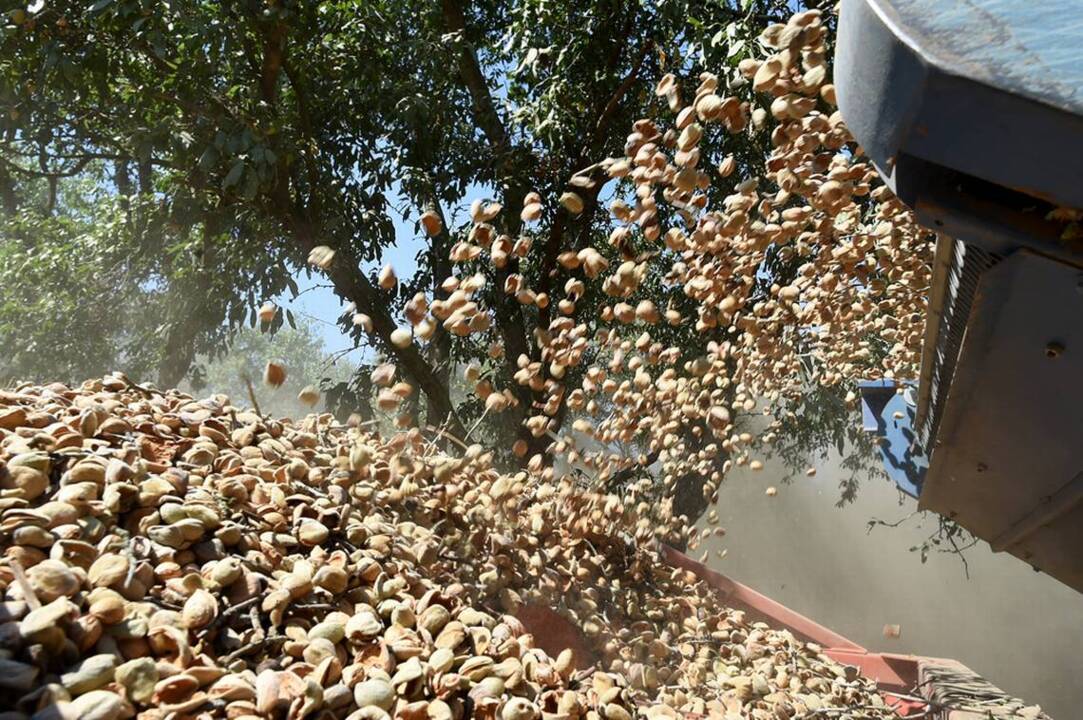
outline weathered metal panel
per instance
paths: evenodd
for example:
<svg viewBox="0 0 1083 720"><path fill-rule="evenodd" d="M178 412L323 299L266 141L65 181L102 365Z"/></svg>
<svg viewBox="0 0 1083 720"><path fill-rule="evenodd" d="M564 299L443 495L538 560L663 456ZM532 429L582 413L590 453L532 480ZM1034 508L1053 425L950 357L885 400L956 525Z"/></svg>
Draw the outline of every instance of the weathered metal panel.
<svg viewBox="0 0 1083 720"><path fill-rule="evenodd" d="M1000 546L1076 589L1083 592L1083 506L1076 479L1083 470L1083 289L1079 269L1027 251L1018 251L985 273L981 278L918 506L951 517L976 535Z"/></svg>
<svg viewBox="0 0 1083 720"><path fill-rule="evenodd" d="M894 190L911 206L928 191L926 179L944 168L1061 205L1082 207L1083 199L1083 84L1079 81L1083 59L1079 5L1072 0L984 0L842 0L835 74L839 104L847 123Z"/></svg>
<svg viewBox="0 0 1083 720"><path fill-rule="evenodd" d="M914 47L929 61L951 73L1076 114L1083 114L1083 76L1079 40L1083 33L1083 17L1078 0L983 0L979 3L972 0L889 0L879 4Z"/></svg>

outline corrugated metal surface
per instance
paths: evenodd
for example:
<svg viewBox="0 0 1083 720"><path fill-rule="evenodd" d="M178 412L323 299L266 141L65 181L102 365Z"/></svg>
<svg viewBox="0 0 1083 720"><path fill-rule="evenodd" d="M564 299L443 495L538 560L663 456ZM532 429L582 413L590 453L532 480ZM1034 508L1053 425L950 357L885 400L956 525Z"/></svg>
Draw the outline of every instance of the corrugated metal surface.
<svg viewBox="0 0 1083 720"><path fill-rule="evenodd" d="M919 663L919 687L922 695L930 701L932 707L939 710L938 717L948 720L1051 720L1050 716L1038 706L1012 696L960 663L950 660L924 658Z"/></svg>
<svg viewBox="0 0 1083 720"><path fill-rule="evenodd" d="M932 365L931 372L923 373L930 381L929 407L921 411L916 436L918 444L928 452L933 450L932 442L935 438L970 316L973 300L982 274L1001 260L999 256L958 240L953 240L949 270L947 274L943 308L935 338L935 349L928 358Z"/></svg>

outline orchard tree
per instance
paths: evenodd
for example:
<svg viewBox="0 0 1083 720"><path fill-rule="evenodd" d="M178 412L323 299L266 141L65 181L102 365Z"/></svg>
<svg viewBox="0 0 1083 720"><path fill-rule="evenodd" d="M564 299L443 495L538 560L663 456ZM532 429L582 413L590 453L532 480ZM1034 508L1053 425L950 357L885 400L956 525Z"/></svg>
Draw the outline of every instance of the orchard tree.
<svg viewBox="0 0 1083 720"><path fill-rule="evenodd" d="M127 206L125 246L155 258L158 282L191 290L160 325L163 383L186 374L198 345L252 320L261 300L282 294L305 261L316 267L357 311L342 324L357 342L374 345L387 361L373 373L380 408L421 397L424 407L400 420L442 428L466 441L512 433L507 444L531 471L546 474L554 451L585 467L611 490L649 484L681 514L697 515L731 463L750 463L795 419L815 420L835 434L839 413L852 405L849 382L864 374L913 374L930 253L928 241L862 158L835 110L829 69L834 18L817 10L792 15L792 2L765 0L644 3L628 0L587 3L513 2L154 3L149 0L103 0L92 5L55 3L7 28L0 63L5 208L18 214L22 186L41 178L51 187L99 162L112 168L111 184ZM403 203L425 242L414 277L372 272L395 239L392 216ZM456 399L451 373L461 370L472 393ZM454 212L478 193L465 223ZM813 407L814 389L831 397Z"/></svg>
<svg viewBox="0 0 1083 720"><path fill-rule="evenodd" d="M2 56L5 187L33 176L55 182L100 159L114 166L112 183L123 197L141 199L135 242L142 251L170 255L177 266L165 280L184 274L195 298L175 309L163 338L176 360L162 371L161 382L174 383L186 372L193 338L250 318L258 299L285 291L290 273L316 245L330 245L337 253L331 276L338 292L374 321L370 341L389 352L424 394L437 423L452 413L447 391L451 338L439 337L428 353L390 347L389 339L398 319L391 308L420 290L440 296L439 283L451 272L447 256L456 227L435 234L417 276L394 295L382 291L359 269L394 241L391 214L397 198L442 215L476 185L510 208L520 206L529 189L555 193L574 172L619 146L619 132L654 102L646 87L663 67L692 67L706 57L736 61L768 15L783 17L784 4L759 3L747 10L718 3L665 3L659 8L618 0L590 4L462 2L233 3L228 6L120 0L113 2L53 4L7 28ZM576 221L560 210L548 211L536 234L545 238L537 274L544 280L554 268L556 251L574 232L582 236L606 221L593 202L591 212ZM530 310L509 302L493 302L510 372L518 355L532 349ZM494 289L513 271L511 267L493 274ZM501 229L514 238L520 228L517 220Z"/></svg>
<svg viewBox="0 0 1083 720"><path fill-rule="evenodd" d="M161 301L167 293L160 287L148 286L149 270L140 254L133 253L119 198L101 188L108 179L99 166L85 168L77 177L63 178L64 193L55 192L60 183L50 183L40 177L27 177L10 186L8 211L0 214L0 329L4 350L0 362L0 380L74 381L122 366L138 376L154 371L159 359L155 345L140 331L161 321Z"/></svg>

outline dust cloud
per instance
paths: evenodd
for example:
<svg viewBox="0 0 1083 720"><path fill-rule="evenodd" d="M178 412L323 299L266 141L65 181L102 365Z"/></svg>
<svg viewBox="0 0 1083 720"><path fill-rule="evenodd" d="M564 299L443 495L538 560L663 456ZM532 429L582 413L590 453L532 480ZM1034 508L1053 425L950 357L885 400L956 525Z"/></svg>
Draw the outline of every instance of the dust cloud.
<svg viewBox="0 0 1083 720"><path fill-rule="evenodd" d="M957 555L932 553L924 566L917 552L909 552L935 529L935 517L914 517L897 528L877 528L867 534L867 522L873 518L894 522L913 512L917 501L903 498L886 479L864 481L853 504L836 509L842 472L833 460L820 464L815 478L797 474L789 485L780 482L786 472L770 462L762 472L734 471L724 481L716 508L726 537L706 539L693 555L711 549L708 566L756 589L871 650L957 659L1006 691L1041 707L1058 720L1077 717L1083 661L1083 596L1046 575L1038 573L1010 555L994 553L982 542L966 552L970 579ZM901 638L884 638L883 625L900 624ZM778 496L768 497L764 490L775 484ZM716 553L729 550L723 559Z"/></svg>

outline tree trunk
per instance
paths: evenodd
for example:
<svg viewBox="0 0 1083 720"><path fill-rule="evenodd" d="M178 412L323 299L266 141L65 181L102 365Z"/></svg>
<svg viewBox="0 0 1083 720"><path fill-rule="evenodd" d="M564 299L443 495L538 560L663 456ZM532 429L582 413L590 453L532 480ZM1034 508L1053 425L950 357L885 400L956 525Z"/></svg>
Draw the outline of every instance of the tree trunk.
<svg viewBox="0 0 1083 720"><path fill-rule="evenodd" d="M177 326L172 327L166 336L165 347L159 367L158 378L159 387L163 389L177 387L187 374L195 357L193 345L194 338L201 327L201 323L194 319L190 322L186 321Z"/></svg>
<svg viewBox="0 0 1083 720"><path fill-rule="evenodd" d="M0 201L7 216L12 217L18 212L18 203L14 181L11 176L4 167L0 164Z"/></svg>
<svg viewBox="0 0 1083 720"><path fill-rule="evenodd" d="M212 309L215 298L212 289L213 273L217 263L216 256L215 237L218 231L217 224L208 218L204 223L202 255L199 259L194 287L186 289L177 306L170 309L175 313L183 313L182 317L174 319L166 333L164 348L159 366L158 382L162 388L176 387L186 376L196 356L196 341L200 333L221 323L224 318L215 315Z"/></svg>
<svg viewBox="0 0 1083 720"><path fill-rule="evenodd" d="M445 217L438 201L437 189L431 175L426 174L421 182L420 190L422 212L435 212L440 217L442 231L430 239L429 253L431 269L431 290L434 299L446 299L449 294L440 287L443 281L453 274L454 269L449 257L451 240ZM427 347L427 357L439 381L450 391L451 374L453 370L451 360L451 338L449 333L439 328ZM448 413L438 404L428 398L426 415L428 424L439 427L448 422ZM418 165L426 166L431 165L431 158L421 157ZM429 147L428 143L417 142L418 147Z"/></svg>
<svg viewBox="0 0 1083 720"><path fill-rule="evenodd" d="M410 377L425 394L430 407L437 416L446 418L446 426L451 433L469 443L466 432L451 403L448 382L435 369L416 344L412 343L404 348L395 347L389 339L397 326L390 312L387 297L361 272L361 266L349 243L331 239L330 243L336 254L331 266L324 271L340 296L355 303L358 310L371 317L374 332L395 359L400 368ZM307 254L318 245L314 238L318 236L305 218L293 212L286 219L301 249Z"/></svg>

